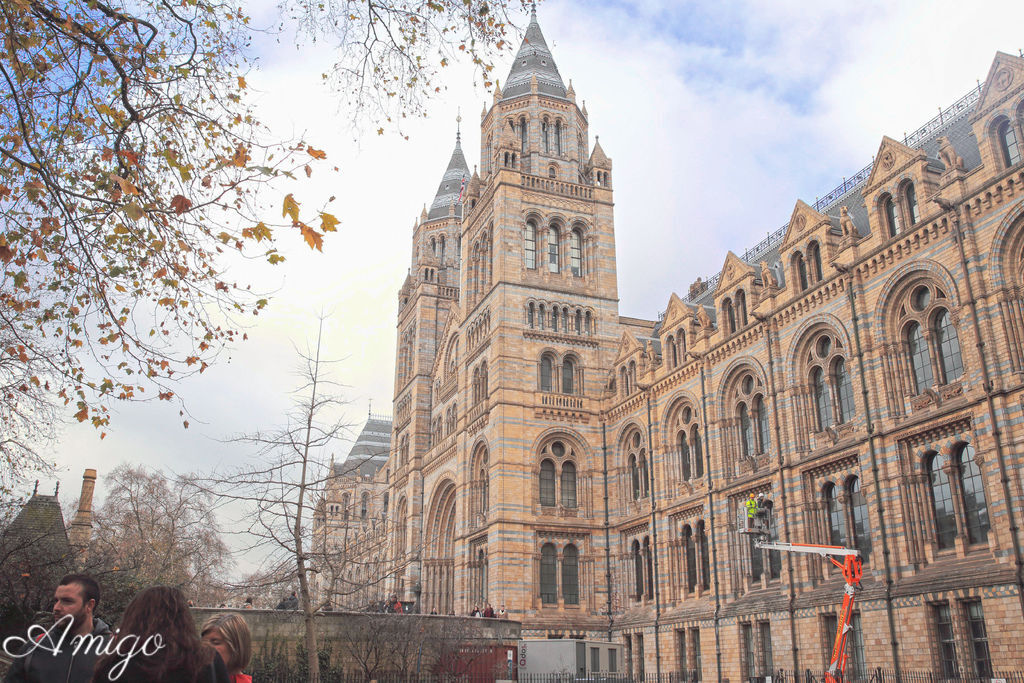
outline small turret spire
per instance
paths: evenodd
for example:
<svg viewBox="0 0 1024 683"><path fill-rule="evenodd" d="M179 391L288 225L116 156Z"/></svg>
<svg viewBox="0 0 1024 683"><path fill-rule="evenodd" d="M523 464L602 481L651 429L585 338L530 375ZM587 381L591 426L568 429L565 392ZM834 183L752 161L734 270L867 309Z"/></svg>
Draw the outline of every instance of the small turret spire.
<svg viewBox="0 0 1024 683"><path fill-rule="evenodd" d="M456 120L457 124L457 134L456 141L458 145L461 141L461 107L458 107Z"/></svg>

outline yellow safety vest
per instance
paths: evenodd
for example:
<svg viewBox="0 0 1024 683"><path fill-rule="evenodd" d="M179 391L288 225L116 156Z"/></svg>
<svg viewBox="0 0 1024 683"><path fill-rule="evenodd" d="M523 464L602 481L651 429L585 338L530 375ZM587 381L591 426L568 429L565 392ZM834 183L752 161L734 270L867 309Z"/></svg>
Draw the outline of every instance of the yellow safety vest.
<svg viewBox="0 0 1024 683"><path fill-rule="evenodd" d="M758 504L756 500L750 499L745 504L747 510L747 514L748 518L753 518L757 514Z"/></svg>

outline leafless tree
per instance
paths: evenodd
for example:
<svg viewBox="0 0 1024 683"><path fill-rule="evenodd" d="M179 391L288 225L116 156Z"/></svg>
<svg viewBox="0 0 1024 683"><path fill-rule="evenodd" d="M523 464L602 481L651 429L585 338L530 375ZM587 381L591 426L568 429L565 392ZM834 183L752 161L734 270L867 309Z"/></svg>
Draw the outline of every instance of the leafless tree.
<svg viewBox="0 0 1024 683"><path fill-rule="evenodd" d="M293 405L281 426L236 437L230 441L254 447L254 463L229 472L210 475L197 481L197 485L224 501L244 508L247 524L245 531L252 540L248 550L262 550L266 557L259 574L281 581L297 581L299 606L304 618L305 641L310 677L315 679L319 674L318 649L314 618L317 605L313 604L310 586L313 568L311 530L317 491L322 489L329 474L327 462L330 447L347 427L339 416L344 403L339 397L341 386L327 376L332 362L321 358L323 323L322 316L315 347L312 351L298 352L300 384L294 392Z"/></svg>

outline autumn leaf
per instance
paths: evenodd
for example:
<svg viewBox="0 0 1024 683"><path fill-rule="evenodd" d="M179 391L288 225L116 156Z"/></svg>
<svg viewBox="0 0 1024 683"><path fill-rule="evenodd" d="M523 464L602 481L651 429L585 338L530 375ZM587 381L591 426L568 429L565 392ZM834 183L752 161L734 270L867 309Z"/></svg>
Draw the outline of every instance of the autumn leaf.
<svg viewBox="0 0 1024 683"><path fill-rule="evenodd" d="M137 221L141 219L145 216L145 212L139 204L133 201L124 207L124 212L127 217L133 220Z"/></svg>
<svg viewBox="0 0 1024 683"><path fill-rule="evenodd" d="M297 223L299 219L299 204L294 198L293 194L289 193L284 199L283 204L282 217L291 217L293 222Z"/></svg>
<svg viewBox="0 0 1024 683"><path fill-rule="evenodd" d="M324 151L315 149L311 146L307 147L307 152L314 158L320 160L326 159L326 154Z"/></svg>
<svg viewBox="0 0 1024 683"><path fill-rule="evenodd" d="M325 213L320 213L321 223L320 229L325 232L336 232L336 227L339 223L338 219L331 214Z"/></svg>
<svg viewBox="0 0 1024 683"><path fill-rule="evenodd" d="M238 76L237 79L238 87L242 89L246 89L247 85L245 78L241 76Z"/></svg>
<svg viewBox="0 0 1024 683"><path fill-rule="evenodd" d="M116 174L111 174L110 178L116 182L124 194L139 195L139 191L136 186L124 178Z"/></svg>
<svg viewBox="0 0 1024 683"><path fill-rule="evenodd" d="M83 405L84 404L79 403L80 409L74 416L79 422L83 422L88 418L89 412L88 407Z"/></svg>
<svg viewBox="0 0 1024 683"><path fill-rule="evenodd" d="M172 208L177 215L183 214L191 208L192 202L181 194L178 194L173 197L170 204Z"/></svg>
<svg viewBox="0 0 1024 683"><path fill-rule="evenodd" d="M235 152L230 162L232 166L241 167L245 167L249 159L248 151L244 145L239 144L236 148Z"/></svg>
<svg viewBox="0 0 1024 683"><path fill-rule="evenodd" d="M297 224L306 242L312 248L322 251L323 236L312 228L301 222Z"/></svg>

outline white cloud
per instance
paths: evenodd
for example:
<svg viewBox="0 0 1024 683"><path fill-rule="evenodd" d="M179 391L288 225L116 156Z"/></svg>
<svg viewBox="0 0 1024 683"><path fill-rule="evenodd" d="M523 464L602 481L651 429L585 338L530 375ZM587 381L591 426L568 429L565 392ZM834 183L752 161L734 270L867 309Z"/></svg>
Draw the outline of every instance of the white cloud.
<svg viewBox="0 0 1024 683"><path fill-rule="evenodd" d="M1024 22L1023 3L846 3L770 2L680 3L668 0L612 4L551 0L539 8L540 21L563 78L572 80L579 100L586 100L592 130L614 161L618 271L622 314L652 317L664 307L671 291L684 293L695 277L713 275L729 248L739 253L785 223L797 198L812 200L870 161L883 134L897 136L921 124L985 76L996 50L1017 51ZM313 336L317 311L331 311L328 354L345 359L338 378L350 386L351 421L361 421L371 398L375 409L391 411L396 299L410 261L412 225L424 203L429 205L453 147L455 113L461 106L463 145L470 164L479 163L479 108L490 96L474 86L469 68L452 68L444 97L435 102L429 118L410 121L403 127L410 139L374 135L372 121L357 126L322 87L320 76L331 60L325 46L296 49L285 41L263 47L262 67L247 79L261 95L261 116L281 136L305 134L341 171L316 174L299 192L313 206L336 194L332 207L343 223L318 255L305 250L296 235L284 236L287 263L275 270L239 265L240 276L255 274L277 293L271 310L262 315L229 361L180 388L197 418L188 432L178 428L175 411L157 404L122 407L105 442L85 426L70 426L58 454L65 492L77 491L82 468L96 466L102 475L123 459L184 470L245 457L238 449L225 447L212 439L277 421L291 387L292 343ZM497 69L503 81L510 58Z"/></svg>

